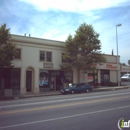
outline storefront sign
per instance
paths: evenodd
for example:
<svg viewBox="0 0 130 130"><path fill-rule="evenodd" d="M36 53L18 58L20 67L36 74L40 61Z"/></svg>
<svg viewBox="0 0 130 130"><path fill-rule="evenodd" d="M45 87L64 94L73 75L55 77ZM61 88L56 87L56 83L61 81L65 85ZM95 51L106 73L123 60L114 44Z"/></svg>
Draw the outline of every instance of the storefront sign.
<svg viewBox="0 0 130 130"><path fill-rule="evenodd" d="M54 68L53 67L53 63L44 63L43 66L43 68L50 69Z"/></svg>
<svg viewBox="0 0 130 130"><path fill-rule="evenodd" d="M109 69L117 69L117 65L107 64L106 63L106 68Z"/></svg>
<svg viewBox="0 0 130 130"><path fill-rule="evenodd" d="M104 64L100 64L102 65L97 64L96 68L99 69L106 69L113 70L117 70L117 64L110 64L106 63Z"/></svg>

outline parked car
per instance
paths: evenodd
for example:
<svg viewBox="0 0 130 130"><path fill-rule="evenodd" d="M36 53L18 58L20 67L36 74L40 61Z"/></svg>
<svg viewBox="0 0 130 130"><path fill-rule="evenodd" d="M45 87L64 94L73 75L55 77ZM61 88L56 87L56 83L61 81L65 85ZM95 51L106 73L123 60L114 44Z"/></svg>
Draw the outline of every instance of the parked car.
<svg viewBox="0 0 130 130"><path fill-rule="evenodd" d="M78 84L74 84L72 85L61 89L61 93L63 94L72 93L70 94L78 93L87 92L87 93L92 90L92 86L91 86L87 83L76 83Z"/></svg>
<svg viewBox="0 0 130 130"><path fill-rule="evenodd" d="M124 74L121 78L121 85L130 85L130 74L128 73L126 74Z"/></svg>

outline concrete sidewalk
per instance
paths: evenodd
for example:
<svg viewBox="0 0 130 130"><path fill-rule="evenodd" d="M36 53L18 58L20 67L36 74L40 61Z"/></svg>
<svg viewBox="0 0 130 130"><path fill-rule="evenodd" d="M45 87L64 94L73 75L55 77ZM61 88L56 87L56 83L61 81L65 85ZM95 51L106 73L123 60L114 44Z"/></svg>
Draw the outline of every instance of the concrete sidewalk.
<svg viewBox="0 0 130 130"><path fill-rule="evenodd" d="M59 91L50 91L48 92L39 93L37 94L29 93L22 95L18 95L10 97L0 97L0 100L6 100L21 99L26 98L39 97L48 96L61 95L61 92ZM113 87L105 87L99 86L101 87L93 88L92 92L107 91L115 90L122 89L126 89L130 88L130 86L123 86L117 87L119 86Z"/></svg>
<svg viewBox="0 0 130 130"><path fill-rule="evenodd" d="M121 87L115 86L117 87L102 87L94 88L93 91L106 91L113 90L126 89L130 88L130 86L119 86Z"/></svg>

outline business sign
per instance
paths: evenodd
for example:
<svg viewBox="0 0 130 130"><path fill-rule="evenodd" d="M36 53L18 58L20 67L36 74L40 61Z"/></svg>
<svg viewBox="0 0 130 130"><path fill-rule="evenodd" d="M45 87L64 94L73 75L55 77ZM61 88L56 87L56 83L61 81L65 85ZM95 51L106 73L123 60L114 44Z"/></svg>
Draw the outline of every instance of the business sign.
<svg viewBox="0 0 130 130"><path fill-rule="evenodd" d="M104 64L99 65L101 64L97 64L96 68L99 69L106 69L113 70L117 70L117 64L104 63Z"/></svg>
<svg viewBox="0 0 130 130"><path fill-rule="evenodd" d="M116 70L117 69L117 65L113 64L115 65L111 64L106 64L106 69L115 69Z"/></svg>
<svg viewBox="0 0 130 130"><path fill-rule="evenodd" d="M53 69L53 63L43 63L43 68L48 69Z"/></svg>

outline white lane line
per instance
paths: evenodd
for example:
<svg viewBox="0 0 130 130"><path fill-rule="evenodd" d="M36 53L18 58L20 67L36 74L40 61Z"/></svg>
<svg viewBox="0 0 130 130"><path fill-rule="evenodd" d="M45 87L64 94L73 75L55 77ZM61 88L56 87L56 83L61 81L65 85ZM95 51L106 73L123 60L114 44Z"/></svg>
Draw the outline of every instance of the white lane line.
<svg viewBox="0 0 130 130"><path fill-rule="evenodd" d="M83 113L75 115L67 116L63 117L55 118L44 120L37 121L33 122L31 122L20 124L13 125L0 127L0 129L4 129L16 127L28 125L34 124L47 122L51 121L55 121L65 119L77 117L82 116L93 114L105 112L116 110L127 108L129 108L130 106L129 104L128 106L124 106L120 107L107 109L103 110L96 111L85 113Z"/></svg>
<svg viewBox="0 0 130 130"><path fill-rule="evenodd" d="M89 99L100 98L104 97L108 97L122 95L130 94L130 92L127 92L125 93L112 94L106 95L95 96L89 97L84 97L76 98L66 99L58 100L48 101L38 102L30 103L20 104L12 105L0 106L0 109L7 108L15 107L24 106L36 105L40 104L53 103L63 102L70 101L76 101L74 100L78 101L76 100Z"/></svg>

